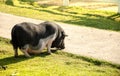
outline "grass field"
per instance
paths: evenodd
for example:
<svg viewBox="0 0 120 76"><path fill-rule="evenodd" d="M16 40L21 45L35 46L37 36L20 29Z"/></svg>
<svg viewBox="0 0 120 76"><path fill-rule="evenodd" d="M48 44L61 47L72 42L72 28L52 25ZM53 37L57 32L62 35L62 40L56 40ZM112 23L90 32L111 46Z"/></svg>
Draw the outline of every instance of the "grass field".
<svg viewBox="0 0 120 76"><path fill-rule="evenodd" d="M80 7L74 7L70 6L72 7L56 6L47 6L49 5L34 6L26 4L21 5L19 4L14 6L6 5L2 3L0 5L0 12L3 12L13 14L15 15L27 17L36 19L45 20L61 22L70 24L74 24L80 26L84 26L97 28L101 29L117 31L120 31L120 14L118 14L114 12L105 11L101 11L89 9L82 8Z"/></svg>
<svg viewBox="0 0 120 76"><path fill-rule="evenodd" d="M5 39L0 37L0 72L0 76L119 76L120 74L120 65L114 64L108 63L110 62L101 61L91 58L89 58L72 54L63 52L61 51L54 52L52 55L47 55L46 52L41 53L43 54L38 55L34 55L30 58L25 58L23 54L19 51L19 56L18 58L14 58L13 55L13 50L11 45L8 39ZM1 66L6 66L6 70L4 70Z"/></svg>
<svg viewBox="0 0 120 76"><path fill-rule="evenodd" d="M5 39L0 37L0 76L120 76L120 65L98 60L96 59L86 57L72 54L60 51L55 52L51 55L47 55L46 52L44 52L39 55L34 55L30 58L25 58L23 54L19 51L19 56L18 58L14 58L13 55L14 53L11 45L8 39ZM110 30L116 31L120 31L120 24L119 19L120 15L113 12L99 11L86 9L79 7L74 7L46 6L40 6L40 7L28 5L20 5L12 6L1 3L0 6L0 11L3 12L21 16L38 19L45 20L62 22L66 23L75 24L81 26L95 27L96 28ZM6 70L3 68L2 67L2 66L6 67Z"/></svg>

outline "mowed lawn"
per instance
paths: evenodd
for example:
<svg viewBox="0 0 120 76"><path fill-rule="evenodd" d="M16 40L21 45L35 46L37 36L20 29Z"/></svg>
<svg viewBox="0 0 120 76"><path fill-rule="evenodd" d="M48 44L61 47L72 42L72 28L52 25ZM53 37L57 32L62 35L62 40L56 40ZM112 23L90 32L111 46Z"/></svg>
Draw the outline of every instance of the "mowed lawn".
<svg viewBox="0 0 120 76"><path fill-rule="evenodd" d="M50 55L47 54L45 50L44 51L44 52L39 55L32 55L32 57L30 58L26 58L19 50L19 56L18 58L14 58L13 56L14 52L10 43L8 39L5 39L0 37L0 72L0 76L120 76L120 65L116 64L112 64L108 62L96 60L96 59L89 58L72 54L60 51L60 50L55 52ZM1 66L3 66L7 68L2 68Z"/></svg>

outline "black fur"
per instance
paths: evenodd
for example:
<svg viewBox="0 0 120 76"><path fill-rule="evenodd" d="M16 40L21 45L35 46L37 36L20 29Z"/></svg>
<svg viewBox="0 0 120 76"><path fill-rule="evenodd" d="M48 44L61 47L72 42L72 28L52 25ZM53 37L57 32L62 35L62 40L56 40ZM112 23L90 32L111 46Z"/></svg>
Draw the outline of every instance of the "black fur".
<svg viewBox="0 0 120 76"><path fill-rule="evenodd" d="M25 22L18 24L15 25L12 30L11 35L12 40L11 41L12 44L14 49L16 49L20 48L21 49L25 44L29 44L33 46L36 46L41 38L45 38L55 33L57 33L57 35L55 39L52 44L52 48L55 47L59 49L63 49L65 48L64 43L65 33L63 29L58 25L54 23L50 22L46 21L48 22L44 22L40 24L35 24L27 22Z"/></svg>

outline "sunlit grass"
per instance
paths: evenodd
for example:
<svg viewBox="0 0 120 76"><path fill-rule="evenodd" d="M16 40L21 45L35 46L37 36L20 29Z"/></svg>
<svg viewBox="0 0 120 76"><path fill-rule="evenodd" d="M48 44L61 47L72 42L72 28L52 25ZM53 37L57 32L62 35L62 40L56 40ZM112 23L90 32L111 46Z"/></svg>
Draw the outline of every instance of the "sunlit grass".
<svg viewBox="0 0 120 76"><path fill-rule="evenodd" d="M72 7L56 6L42 6L37 7L24 5L10 6L4 4L0 4L0 11L3 12L12 14L26 17L31 18L43 20L55 21L60 22L66 23L73 24L77 25L82 26L92 27L101 29L117 31L120 31L120 14L114 13L116 12L102 11L86 9L79 7Z"/></svg>
<svg viewBox="0 0 120 76"><path fill-rule="evenodd" d="M0 37L0 66L5 66L7 67L5 71L3 68L0 68L0 76L17 76L15 75L22 76L87 76L119 76L120 74L120 65L109 63L110 62L101 61L91 58L81 56L68 53L62 52L63 51L58 51L54 53L51 55L47 55L47 54L43 52L42 54L38 55L32 55L32 57L30 58L25 58L25 57L19 50L19 56L18 58L14 58L13 55L14 52L13 51L11 44L10 44L8 39L5 39Z"/></svg>

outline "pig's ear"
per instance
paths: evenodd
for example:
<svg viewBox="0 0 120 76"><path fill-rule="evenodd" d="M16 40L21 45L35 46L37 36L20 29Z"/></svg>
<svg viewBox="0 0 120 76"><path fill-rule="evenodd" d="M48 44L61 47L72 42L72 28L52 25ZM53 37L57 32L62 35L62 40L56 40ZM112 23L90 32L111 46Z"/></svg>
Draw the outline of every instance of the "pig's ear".
<svg viewBox="0 0 120 76"><path fill-rule="evenodd" d="M69 36L64 33L66 32L61 32L63 36L67 37Z"/></svg>
<svg viewBox="0 0 120 76"><path fill-rule="evenodd" d="M65 34L65 37L67 37L69 36Z"/></svg>

